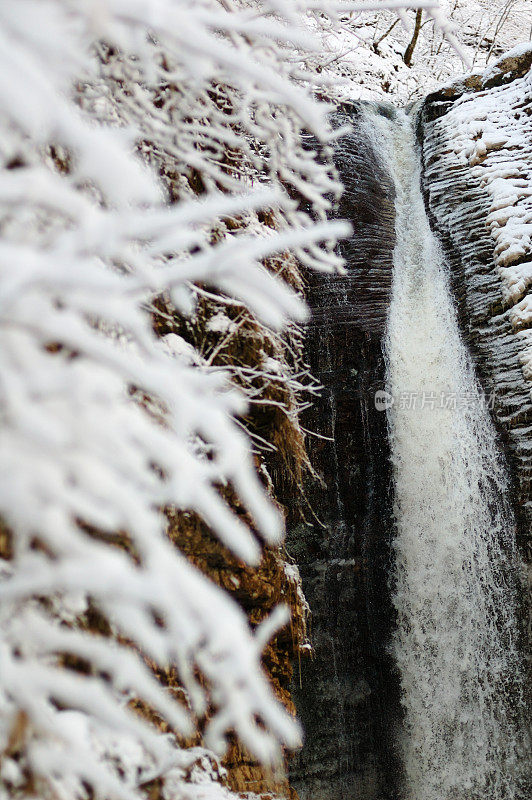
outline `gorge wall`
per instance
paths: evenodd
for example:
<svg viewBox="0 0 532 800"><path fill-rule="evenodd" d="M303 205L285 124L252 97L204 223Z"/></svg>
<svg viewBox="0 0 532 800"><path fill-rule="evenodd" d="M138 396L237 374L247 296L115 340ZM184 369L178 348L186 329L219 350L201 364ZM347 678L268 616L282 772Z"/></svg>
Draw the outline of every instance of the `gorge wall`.
<svg viewBox="0 0 532 800"><path fill-rule="evenodd" d="M324 388L303 421L306 428L317 435L307 437L310 459L320 479L307 481L300 519L295 518L289 527L287 548L298 564L312 615L313 659L303 661L291 688L306 735L306 745L292 762L291 779L301 799L395 798L398 772L391 735L398 706L398 685L387 651L393 617L387 586L391 534L390 466L385 414L375 409L374 393L384 388L384 359L381 345L390 293L394 239L394 196L392 182L380 165L364 129L362 106L344 106L335 118L335 124L352 123L353 130L339 139L335 159L345 190L337 214L354 222L353 237L341 245L347 268L345 276L309 276L308 299L313 314L307 332L307 357L311 370Z"/></svg>
<svg viewBox="0 0 532 800"><path fill-rule="evenodd" d="M347 267L344 277L309 276L308 298L314 315L307 331L307 357L311 368L325 389L308 413L303 425L317 435L308 438L310 458L322 482L307 481L304 502L292 500L287 548L298 563L310 608L314 659L300 663L291 691L307 737L302 751L292 760L291 781L302 800L398 800L404 775L396 743L402 717L398 674L389 650L396 619L389 588L394 530L390 452L386 415L375 408L375 392L384 388L383 338L389 305L395 235L394 186L377 155L364 122L363 106L343 106L336 122L350 122L354 129L338 141L336 163L346 189L337 214L354 222L353 237L342 245ZM532 281L532 49L523 47L502 58L496 65L427 97L418 112L418 137L422 160L422 187L432 229L442 243L451 273L451 283L462 333L489 404L501 448L507 459L521 556L530 565L530 535L532 516L532 406L530 396L532 373L532 296L526 293ZM526 650L527 593L521 590L522 648ZM393 116L393 109L381 107L380 114Z"/></svg>
<svg viewBox="0 0 532 800"><path fill-rule="evenodd" d="M520 544L530 560L530 534L532 519L532 451L531 354L532 298L528 291L532 276L532 46L525 46L507 54L483 74L475 74L428 97L422 107L418 128L423 160L423 186L432 225L444 243L449 262L463 333L472 351L510 460L515 483L516 512L520 523Z"/></svg>

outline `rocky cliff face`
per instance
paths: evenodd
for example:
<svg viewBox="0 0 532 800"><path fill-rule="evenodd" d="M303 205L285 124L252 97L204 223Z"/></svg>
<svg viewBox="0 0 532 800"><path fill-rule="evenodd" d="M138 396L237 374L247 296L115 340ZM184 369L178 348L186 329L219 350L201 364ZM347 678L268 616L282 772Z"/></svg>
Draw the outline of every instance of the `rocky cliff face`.
<svg viewBox="0 0 532 800"><path fill-rule="evenodd" d="M172 540L189 558L191 562L231 595L246 612L251 626L255 627L267 617L274 607L280 603L287 605L291 613L291 625L281 631L266 647L263 657L263 666L277 697L291 713L296 714L289 687L294 662L298 659L299 649L306 640L306 604L301 591L298 571L288 564L278 548L266 547L259 567L249 567L224 548L199 518L192 514L175 513L170 515L169 533ZM233 739L222 761L219 780L235 792L268 797L272 795L285 798L294 797L285 769L278 769L275 774L252 758L239 741ZM187 746L203 745L199 734L194 740L186 742ZM166 681L173 687L172 675Z"/></svg>
<svg viewBox="0 0 532 800"><path fill-rule="evenodd" d="M512 477L521 548L526 563L531 564L532 496L532 402L532 295L529 291L532 277L532 47L526 45L509 52L484 73L475 74L426 98L420 113L419 130L423 163L423 186L432 225L443 241L449 260L462 329L472 352L508 458Z"/></svg>
<svg viewBox="0 0 532 800"><path fill-rule="evenodd" d="M394 237L394 200L391 182L380 166L361 125L361 107L345 106L337 116L336 124L353 123L353 131L339 139L335 162L346 188L337 214L354 222L354 236L343 244L347 273L343 276L309 276L308 298L313 314L307 333L307 357L311 370L325 388L304 419L305 426L317 435L308 437L309 455L322 483L309 480L302 509L303 520L291 519L287 547L298 563L311 613L313 660L303 662L293 684L293 697L307 737L302 751L292 762L291 776L301 800L339 800L345 798L395 798L397 770L391 736L398 707L396 678L386 650L393 618L387 583L391 532L390 471L385 413L375 411L374 394L384 386L384 363L381 342L390 291Z"/></svg>
<svg viewBox="0 0 532 800"><path fill-rule="evenodd" d="M158 299L158 307L162 313L154 318L155 327L166 347L184 350L192 344L213 365L232 370L234 382L246 393L251 386L259 402L251 405L241 423L262 445L255 454L256 468L275 503L281 496L280 485L291 498L297 494L302 475L309 466L297 412L307 383L312 391L312 380L302 364L302 333L295 326L281 338L255 320L252 315L236 305L227 307L210 299L200 302L193 320L187 320L173 313L163 297ZM308 650L306 627L307 605L301 589L299 572L282 548L264 546L260 565L251 567L233 555L195 514L169 510L168 533L172 541L187 557L189 561L229 594L246 613L251 628L256 628L280 603L289 607L292 621L266 646L262 661L264 670L278 699L291 714L296 713L289 688L294 666ZM215 764L216 780L233 791L251 797L294 798L294 793L289 783L285 763L274 771L258 763L234 736L220 764ZM268 267L283 274L284 279L297 289L301 289L301 280L295 259L287 255L268 261ZM220 490L237 515L254 530L253 522L229 486ZM182 692L176 674L160 675L162 681L175 693ZM187 747L202 747L203 719L198 721L200 733L182 744ZM275 224L273 219L264 215L259 223L269 227ZM296 374L304 374L306 383L291 378Z"/></svg>

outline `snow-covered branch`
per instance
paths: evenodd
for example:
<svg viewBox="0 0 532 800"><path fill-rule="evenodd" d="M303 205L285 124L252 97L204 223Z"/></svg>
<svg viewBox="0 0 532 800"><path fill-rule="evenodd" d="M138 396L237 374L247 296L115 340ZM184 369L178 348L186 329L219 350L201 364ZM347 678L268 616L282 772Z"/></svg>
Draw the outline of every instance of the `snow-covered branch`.
<svg viewBox="0 0 532 800"><path fill-rule="evenodd" d="M309 19L340 14L340 3L213 0L5 0L0 9L0 513L10 539L0 589L0 746L4 759L4 788L63 798L86 797L88 785L98 797L139 798L145 781L191 761L173 736L164 736L130 709L129 702L139 697L179 735L188 736L208 710L203 741L215 752L223 752L227 735L233 731L258 759L271 764L299 741L299 727L276 700L260 668L261 649L272 628L252 633L240 608L187 562L166 536L165 507L195 511L239 558L255 564L261 552L260 540L279 543L284 524L256 474L249 441L236 418L246 411L246 395L229 382L227 372L165 345L153 329L154 298L164 297L178 315L193 315L199 291L246 307L262 325L277 329L306 316L302 299L268 265L268 259L290 252L303 265L331 271L342 265L333 247L350 226L325 219L339 187L330 156L329 106L311 95L321 81L311 62L321 44ZM186 702L170 698L148 665L177 670ZM224 501L220 487L234 490L253 524L253 531ZM110 628L103 636L82 623L94 607ZM307 148L303 133L310 131L322 152ZM271 376L275 361L256 371L257 377ZM259 223L261 213L275 219L275 226Z"/></svg>

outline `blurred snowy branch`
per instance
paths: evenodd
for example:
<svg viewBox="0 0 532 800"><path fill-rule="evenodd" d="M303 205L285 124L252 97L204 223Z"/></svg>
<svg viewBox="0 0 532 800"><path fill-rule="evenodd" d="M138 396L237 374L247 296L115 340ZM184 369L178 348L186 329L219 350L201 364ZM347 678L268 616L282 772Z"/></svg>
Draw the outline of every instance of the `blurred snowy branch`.
<svg viewBox="0 0 532 800"><path fill-rule="evenodd" d="M252 634L241 609L189 564L166 537L165 506L195 511L237 556L255 564L260 554L259 540L222 499L219 487L233 488L265 542L280 542L283 523L256 476L248 439L235 419L245 409L245 396L199 356L166 347L153 331L153 298L164 296L180 314L193 314L198 290L247 307L262 324L278 329L305 316L303 300L265 265L265 259L290 251L304 266L331 271L341 266L333 245L350 227L325 218L339 187L327 147L333 136L327 121L328 106L311 95L324 82L315 66L323 20L338 21L342 3L214 0L5 0L0 11L0 509L8 540L0 596L0 750L4 753L2 797L17 791L68 799L87 796L138 798L147 779L168 772L179 782L192 756L130 710L128 701L139 697L180 736L194 732L196 716L211 710L204 734L205 745L220 754L232 730L258 760L275 764L283 746L297 746L299 728L275 698L260 668L261 649L274 627ZM160 685L146 661L178 671L188 703L177 703ZM109 625L112 636L94 635L79 623L94 605ZM323 148L320 157L303 142L308 131ZM86 666L82 670L65 668L65 654ZM258 214L272 214L276 226L259 225ZM118 533L128 546L115 546Z"/></svg>

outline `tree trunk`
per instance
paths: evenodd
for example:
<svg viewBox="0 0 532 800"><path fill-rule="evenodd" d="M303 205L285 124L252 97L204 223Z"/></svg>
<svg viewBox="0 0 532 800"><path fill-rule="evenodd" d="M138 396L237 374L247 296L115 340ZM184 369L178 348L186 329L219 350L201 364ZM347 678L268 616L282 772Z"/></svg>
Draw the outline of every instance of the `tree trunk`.
<svg viewBox="0 0 532 800"><path fill-rule="evenodd" d="M413 34L410 42L407 47L403 56L403 60L406 65L410 66L411 64L413 52L417 42L421 26L422 14L422 9L418 9L416 13L415 25Z"/></svg>

